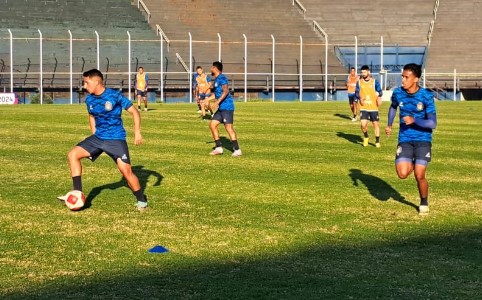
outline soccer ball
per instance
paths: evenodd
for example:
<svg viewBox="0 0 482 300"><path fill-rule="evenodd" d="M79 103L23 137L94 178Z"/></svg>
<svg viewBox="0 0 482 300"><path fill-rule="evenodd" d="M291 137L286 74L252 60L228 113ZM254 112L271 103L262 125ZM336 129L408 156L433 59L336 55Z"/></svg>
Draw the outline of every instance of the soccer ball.
<svg viewBox="0 0 482 300"><path fill-rule="evenodd" d="M86 200L85 196L83 192L78 190L73 190L68 193L65 202L66 205L70 210L75 211L80 210L84 205L86 201Z"/></svg>

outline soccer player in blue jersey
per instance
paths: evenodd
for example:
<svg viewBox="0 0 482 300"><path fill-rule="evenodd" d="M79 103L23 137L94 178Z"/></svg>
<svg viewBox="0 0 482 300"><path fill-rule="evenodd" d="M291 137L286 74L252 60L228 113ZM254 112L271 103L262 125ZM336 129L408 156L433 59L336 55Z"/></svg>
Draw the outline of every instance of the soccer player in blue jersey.
<svg viewBox="0 0 482 300"><path fill-rule="evenodd" d="M432 132L436 127L437 121L433 94L429 91L419 86L419 81L422 71L420 65L411 63L404 66L402 74L402 86L394 90L391 100L391 104L388 115L388 124L385 130L387 135L391 134L393 122L398 108L400 109L399 115L400 121L400 125L397 150L395 159L396 169L399 178L404 179L414 172L421 200L419 208L419 214L426 214L429 212L428 201L428 194L429 186L426 177L426 171L428 164L431 160Z"/></svg>
<svg viewBox="0 0 482 300"><path fill-rule="evenodd" d="M82 191L82 168L81 159L88 158L93 162L104 152L112 158L117 165L119 170L126 180L137 200L137 210L142 211L147 210L147 199L142 190L138 178L132 171L130 157L128 147L126 141L126 133L121 116L122 110L126 110L133 116L134 130L134 144L139 146L142 142L142 137L140 129L140 115L137 109L132 105L131 101L124 96L119 91L106 88L103 83L103 75L97 68L83 73L83 77L84 87L89 94L86 99L86 104L89 117L89 123L92 134L72 148L68 154L68 160L73 183L73 189ZM65 196L58 198L63 200Z"/></svg>
<svg viewBox="0 0 482 300"><path fill-rule="evenodd" d="M223 123L226 130L233 145L234 151L231 157L238 157L242 155L242 153L237 140L237 135L233 127L234 117L234 109L235 111L234 103L229 91L228 78L222 73L223 69L222 63L216 60L211 68L211 74L215 77L213 87L216 101L211 105L211 109L215 112L210 123L210 128L216 147L210 154L213 155L219 155L223 154L223 149L219 134L218 125Z"/></svg>

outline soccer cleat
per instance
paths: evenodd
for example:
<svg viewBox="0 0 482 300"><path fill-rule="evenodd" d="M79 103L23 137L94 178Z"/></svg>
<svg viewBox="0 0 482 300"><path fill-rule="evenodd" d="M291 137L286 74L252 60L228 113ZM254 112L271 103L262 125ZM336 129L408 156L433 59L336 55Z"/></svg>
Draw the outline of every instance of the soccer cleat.
<svg viewBox="0 0 482 300"><path fill-rule="evenodd" d="M147 112L149 110L147 108L143 108L145 109L143 110Z"/></svg>
<svg viewBox="0 0 482 300"><path fill-rule="evenodd" d="M363 138L363 147L364 147L368 146L369 138Z"/></svg>
<svg viewBox="0 0 482 300"><path fill-rule="evenodd" d="M242 152L241 149L237 149L239 150L235 150L232 154L232 157L237 157L242 156Z"/></svg>
<svg viewBox="0 0 482 300"><path fill-rule="evenodd" d="M352 122L356 122L357 120L356 116L355 118L354 116L352 119Z"/></svg>
<svg viewBox="0 0 482 300"><path fill-rule="evenodd" d="M219 155L223 154L223 148L221 147L216 147L211 153L210 151L210 155Z"/></svg>
<svg viewBox="0 0 482 300"><path fill-rule="evenodd" d="M420 205L419 208L419 214L424 215L422 214L427 214L429 213L429 209L428 205Z"/></svg>
<svg viewBox="0 0 482 300"><path fill-rule="evenodd" d="M136 207L136 209L140 212L144 212L148 209L148 205L147 202L139 201L138 200Z"/></svg>
<svg viewBox="0 0 482 300"><path fill-rule="evenodd" d="M378 142L374 145L378 148L382 147L380 146L382 145Z"/></svg>

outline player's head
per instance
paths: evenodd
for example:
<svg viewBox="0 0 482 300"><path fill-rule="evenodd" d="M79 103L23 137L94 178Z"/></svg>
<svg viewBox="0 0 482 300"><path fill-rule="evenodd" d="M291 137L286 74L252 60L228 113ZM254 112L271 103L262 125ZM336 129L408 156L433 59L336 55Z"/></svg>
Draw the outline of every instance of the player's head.
<svg viewBox="0 0 482 300"><path fill-rule="evenodd" d="M402 86L403 88L411 93L416 92L418 89L419 80L421 76L422 72L421 66L417 64L413 63L409 63L411 64L408 64L403 67L402 76Z"/></svg>
<svg viewBox="0 0 482 300"><path fill-rule="evenodd" d="M416 78L420 78L422 75L422 69L421 65L420 65L413 63L408 63L410 64L406 64L403 68L403 71L407 70L408 71L412 72L412 73Z"/></svg>
<svg viewBox="0 0 482 300"><path fill-rule="evenodd" d="M363 65L361 68L361 72L362 78L367 79L370 75L370 69L368 65Z"/></svg>
<svg viewBox="0 0 482 300"><path fill-rule="evenodd" d="M223 64L221 62L217 61L215 61L215 63L214 61L211 69L211 74L212 72L213 76L215 76L220 73L222 73L223 69Z"/></svg>
<svg viewBox="0 0 482 300"><path fill-rule="evenodd" d="M197 66L196 69L197 74L200 75L203 73L203 68L201 66Z"/></svg>
<svg viewBox="0 0 482 300"><path fill-rule="evenodd" d="M103 75L99 70L95 69L90 70L83 73L83 87L91 94L98 94L103 91Z"/></svg>
<svg viewBox="0 0 482 300"><path fill-rule="evenodd" d="M350 73L352 76L356 74L356 70L355 67L351 67L350 72Z"/></svg>
<svg viewBox="0 0 482 300"><path fill-rule="evenodd" d="M139 67L138 68L138 72L141 74L145 73L144 72L144 68L141 66Z"/></svg>

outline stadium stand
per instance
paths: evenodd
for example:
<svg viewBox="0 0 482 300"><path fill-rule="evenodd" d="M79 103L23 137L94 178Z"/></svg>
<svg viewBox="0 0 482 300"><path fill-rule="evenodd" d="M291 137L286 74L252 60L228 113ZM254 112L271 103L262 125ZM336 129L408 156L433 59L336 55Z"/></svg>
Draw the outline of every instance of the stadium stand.
<svg viewBox="0 0 482 300"><path fill-rule="evenodd" d="M478 42L482 39L480 12L482 8L482 2L478 1L465 1L445 0L440 2L437 10L434 24L434 28L426 62L426 66L427 72L434 73L449 73L456 69L457 73L478 73L482 72L482 50ZM479 77L469 75L462 76L458 83L461 88L473 88L480 89L482 83ZM453 88L453 81L449 74L444 76L439 76L432 79L439 86L444 88L448 86Z"/></svg>
<svg viewBox="0 0 482 300"><path fill-rule="evenodd" d="M0 67L3 71L10 69L8 32L10 28L14 38L13 45L14 66L16 75L14 79L15 88L36 89L39 84L40 52L40 30L43 38L42 42L43 48L42 63L45 74L43 79L44 89L66 89L69 85L69 79L67 73L69 69L69 28L73 37L73 69L75 73L80 74L87 69L97 67L97 61L96 30L101 40L99 53L99 68L104 72L111 72L106 81L117 87L128 87L128 77L124 74L127 70L128 47L127 42L129 30L133 41L132 54L132 64L135 72L136 64L145 65L147 70L152 65L159 65L160 56L152 53L159 53L159 45L142 41L142 48L136 40L158 39L147 23L139 10L128 1L106 0L102 1L90 0L41 0L4 0L0 9L0 19L2 23L0 53ZM10 77L3 75L0 79L0 87L9 85ZM77 74L75 86L79 86L82 78Z"/></svg>
<svg viewBox="0 0 482 300"><path fill-rule="evenodd" d="M338 85L338 89L343 88L343 82L348 66L341 60L337 46L353 46L355 35L360 45L378 45L383 35L385 46L429 47L425 60L427 72L434 73L450 72L456 68L459 73L480 72L479 51L476 41L480 36L476 13L482 4L478 1L442 1L438 7L439 1L394 1L372 0L369 4L354 0L346 0L342 4L326 0L223 1L219 0L143 0L150 12L150 24L135 0L1 0L0 13L0 90L9 87L9 28L14 35L15 89L37 89L39 85L39 29L43 35L43 88L64 90L68 87L69 35L67 29L71 30L74 41L73 58L76 86L80 85L82 71L97 66L95 30L101 38L99 68L108 74L108 86L126 89L130 84L127 74L128 57L127 30L131 35L131 59L132 73L142 64L150 75L150 88L159 88L161 59L164 67L164 88L175 91L188 89L189 77L185 65L189 60L189 32L193 38L192 66L201 65L208 69L212 62L218 59L218 32L222 39L222 60L234 86L240 89L244 80L244 34L248 42L248 88L258 90L269 89L272 55L272 34L276 41L276 74L276 88L296 90L298 86L300 66L300 35L303 39L303 62L304 84L307 89L324 89L325 83L322 74L325 70L324 38L314 30L313 21L317 22L329 36L328 67L330 76L328 84ZM169 44L164 43L162 58L160 54L160 39L156 25L160 26L169 39ZM459 86L480 87L481 83L472 78L458 82ZM432 87L450 88L452 82L448 76Z"/></svg>
<svg viewBox="0 0 482 300"><path fill-rule="evenodd" d="M277 64L276 73L298 74L299 70L300 52L299 47L301 35L303 39L303 67L304 73L321 73L324 67L324 40L317 36L309 24L300 14L290 1L281 0L263 1L223 1L209 0L203 1L181 0L172 0L164 1L162 6L155 0L144 0L152 15L151 23L153 27L158 23L171 41L170 51L178 52L186 61L190 55L187 42L189 31L195 41L212 41L208 43L195 43L193 47L193 58L198 65L210 66L213 61L218 59L218 32L222 39L222 60L226 67L227 72L240 73L244 71L244 33L248 41L248 72L265 73L271 73L272 46L271 34L275 39L277 44L275 57ZM298 85L298 75L277 78L277 86L291 88ZM330 73L345 72L331 48L329 60ZM249 85L253 87L266 87L267 83L266 75L259 75L257 79L252 75ZM324 84L321 78L307 78L305 82L308 86L321 88ZM232 79L236 81L243 81L242 75L233 75Z"/></svg>

